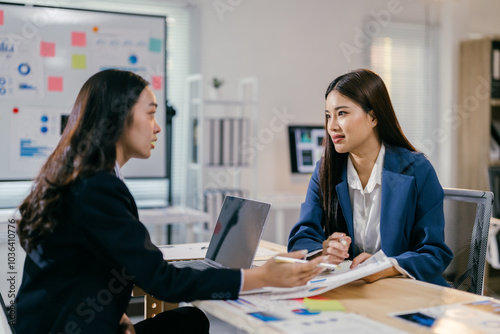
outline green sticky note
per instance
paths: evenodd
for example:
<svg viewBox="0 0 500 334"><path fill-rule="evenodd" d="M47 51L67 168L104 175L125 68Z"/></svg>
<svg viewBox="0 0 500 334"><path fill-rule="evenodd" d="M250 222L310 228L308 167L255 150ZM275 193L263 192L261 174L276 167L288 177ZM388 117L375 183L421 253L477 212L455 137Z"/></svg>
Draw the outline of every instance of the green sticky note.
<svg viewBox="0 0 500 334"><path fill-rule="evenodd" d="M304 298L303 303L306 308L310 311L345 311L344 307L339 301L335 300L322 300L316 299Z"/></svg>
<svg viewBox="0 0 500 334"><path fill-rule="evenodd" d="M154 52L161 52L162 43L161 39L154 38L150 38L149 43L149 51Z"/></svg>
<svg viewBox="0 0 500 334"><path fill-rule="evenodd" d="M86 69L86 55L73 54L72 57L72 68L75 69Z"/></svg>

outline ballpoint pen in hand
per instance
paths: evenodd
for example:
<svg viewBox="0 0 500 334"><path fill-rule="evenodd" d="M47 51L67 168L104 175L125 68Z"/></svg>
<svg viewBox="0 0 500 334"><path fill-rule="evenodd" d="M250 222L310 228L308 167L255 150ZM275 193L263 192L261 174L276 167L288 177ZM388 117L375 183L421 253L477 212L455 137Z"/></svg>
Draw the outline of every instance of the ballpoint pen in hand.
<svg viewBox="0 0 500 334"><path fill-rule="evenodd" d="M288 257L280 256L274 256L273 259L277 262L297 263L307 263L310 261L306 260ZM326 263L320 263L315 267L319 267L328 269L333 270L339 267L338 266L338 265Z"/></svg>

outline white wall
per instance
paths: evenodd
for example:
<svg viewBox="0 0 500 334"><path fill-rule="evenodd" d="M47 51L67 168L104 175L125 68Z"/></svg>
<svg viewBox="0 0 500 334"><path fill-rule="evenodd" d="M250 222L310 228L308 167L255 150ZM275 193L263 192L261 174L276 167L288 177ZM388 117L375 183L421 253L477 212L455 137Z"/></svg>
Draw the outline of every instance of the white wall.
<svg viewBox="0 0 500 334"><path fill-rule="evenodd" d="M364 29L366 22L375 21L373 13L392 12L390 20L417 23L425 23L427 13L439 12L439 3L432 2L426 7L426 1L392 0L357 0L353 1L329 0L268 0L236 1L222 0L218 1L197 1L200 11L201 42L200 53L200 68L206 77L219 76L225 78L228 83L226 95L236 95L235 84L240 76L255 75L259 78L260 110L259 129L268 127L276 109L290 114L290 123L323 124L324 99L323 95L327 85L334 78L352 69L367 66L366 48L347 58L340 48L343 42L356 47L360 45L356 30ZM258 155L258 194L287 193L305 194L307 178L296 182L290 174L287 135L285 129L274 134L274 138ZM227 11L217 10L215 4L225 3Z"/></svg>
<svg viewBox="0 0 500 334"><path fill-rule="evenodd" d="M491 35L500 36L500 1L496 0L474 0L471 5L470 16L470 33L476 34Z"/></svg>

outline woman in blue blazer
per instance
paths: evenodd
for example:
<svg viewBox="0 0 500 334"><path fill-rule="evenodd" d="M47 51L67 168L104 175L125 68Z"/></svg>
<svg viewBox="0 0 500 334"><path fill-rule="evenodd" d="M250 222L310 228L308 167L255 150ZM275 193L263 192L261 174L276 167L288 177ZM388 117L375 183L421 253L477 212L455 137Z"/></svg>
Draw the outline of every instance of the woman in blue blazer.
<svg viewBox="0 0 500 334"><path fill-rule="evenodd" d="M186 268L180 269L166 263L160 250L152 244L146 228L139 220L135 202L122 179L120 169L130 158L146 158L150 156L160 128L155 119L157 103L154 94L144 79L128 71L108 70L95 74L84 84L78 96L59 144L43 166L32 190L20 207L21 218L17 226L21 244L27 252L21 286L16 299L16 330L18 334L31 333L104 333L115 334L119 332L138 333L208 333L208 320L200 310L190 307L165 312L137 324L134 328L125 314L133 285L137 285L155 297L169 302L190 301L198 299L236 299L240 291L266 286L294 286L304 284L320 272L316 265L323 259L307 264L283 264L270 260L260 268L240 270L230 269L209 269L202 271ZM297 258L304 256L306 252L296 252L288 255Z"/></svg>
<svg viewBox="0 0 500 334"><path fill-rule="evenodd" d="M441 276L454 255L444 242L444 220L443 205L444 193L433 167L423 154L416 151L404 135L397 120L385 85L378 75L368 70L360 69L341 76L332 82L326 92L325 126L326 130L324 155L317 164L309 184L305 201L302 205L298 222L291 231L288 244L288 250L306 249L329 256L329 263L339 263L347 258L352 259L351 269L363 262L381 248L390 259L394 266L364 279L368 281L401 274L424 281L446 286L446 282Z"/></svg>

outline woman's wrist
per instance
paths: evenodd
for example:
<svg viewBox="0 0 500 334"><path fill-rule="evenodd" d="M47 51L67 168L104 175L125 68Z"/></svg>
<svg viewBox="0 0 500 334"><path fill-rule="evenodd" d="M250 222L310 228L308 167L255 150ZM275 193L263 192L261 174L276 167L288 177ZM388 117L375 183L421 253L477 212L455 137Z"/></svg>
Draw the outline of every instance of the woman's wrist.
<svg viewBox="0 0 500 334"><path fill-rule="evenodd" d="M258 268L246 269L243 270L244 280L242 291L245 291L260 288L268 285L265 279L264 268L262 267L256 267Z"/></svg>

